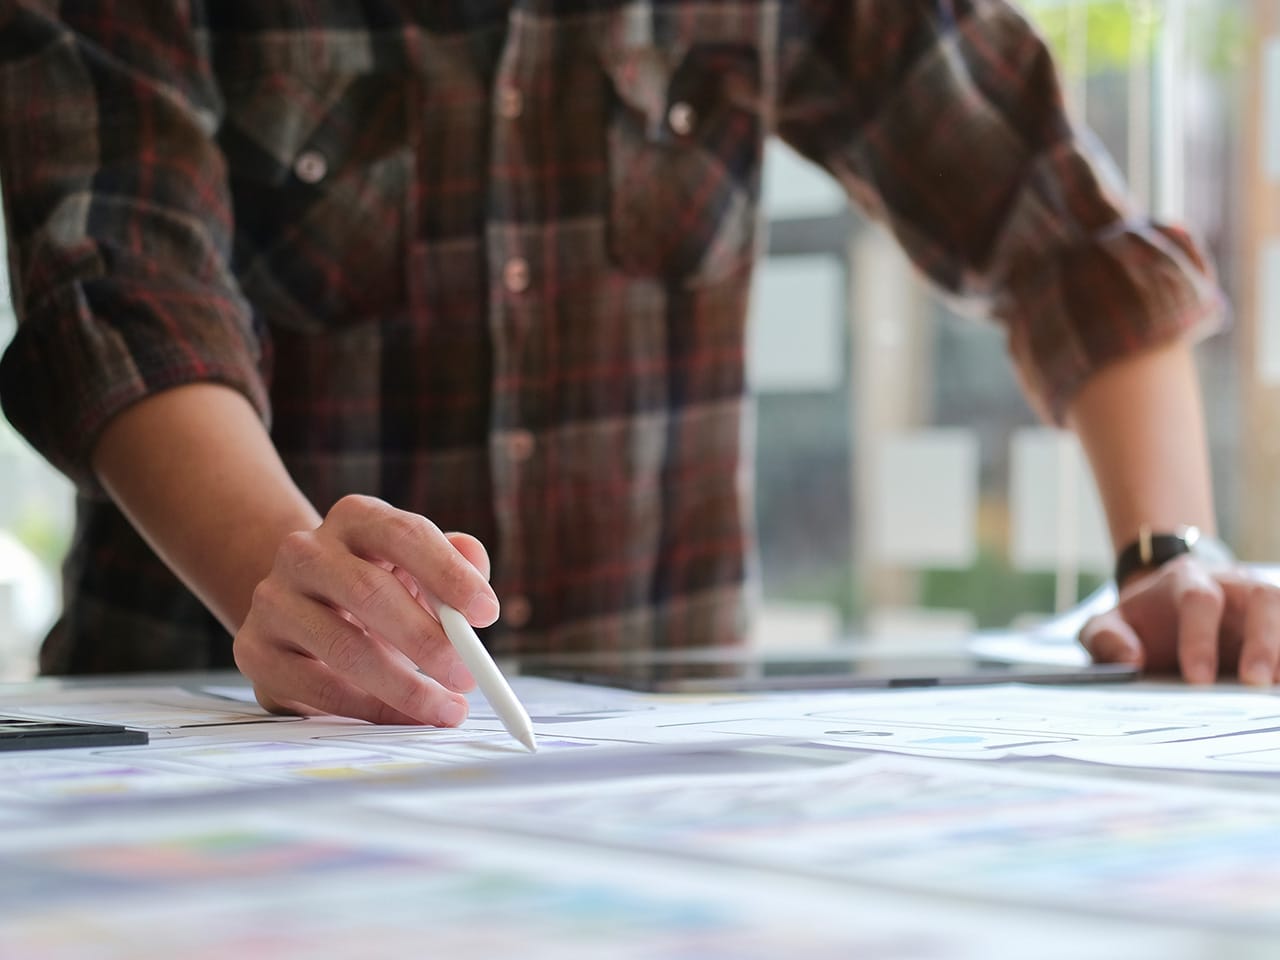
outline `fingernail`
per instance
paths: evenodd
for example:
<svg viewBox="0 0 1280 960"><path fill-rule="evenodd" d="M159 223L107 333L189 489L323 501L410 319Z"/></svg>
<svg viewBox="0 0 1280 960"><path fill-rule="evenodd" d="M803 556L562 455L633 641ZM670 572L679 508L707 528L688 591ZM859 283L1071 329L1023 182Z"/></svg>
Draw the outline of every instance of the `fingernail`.
<svg viewBox="0 0 1280 960"><path fill-rule="evenodd" d="M497 601L486 593L480 593L475 596L464 611L467 618L472 624L479 626L489 626L498 619L500 609Z"/></svg>
<svg viewBox="0 0 1280 960"><path fill-rule="evenodd" d="M462 723L469 713L467 703L455 700L450 700L439 710L438 721L441 726L455 727Z"/></svg>
<svg viewBox="0 0 1280 960"><path fill-rule="evenodd" d="M1270 686L1272 679L1272 671L1267 663L1259 662L1252 662L1241 668L1241 679L1246 684L1254 686Z"/></svg>
<svg viewBox="0 0 1280 960"><path fill-rule="evenodd" d="M452 689L462 692L467 692L475 687L476 683L472 674L464 664L456 663L451 669L448 678L448 686Z"/></svg>
<svg viewBox="0 0 1280 960"><path fill-rule="evenodd" d="M1211 664L1206 661L1197 661L1187 665L1186 678L1189 682L1196 684L1209 684L1215 681L1214 669Z"/></svg>

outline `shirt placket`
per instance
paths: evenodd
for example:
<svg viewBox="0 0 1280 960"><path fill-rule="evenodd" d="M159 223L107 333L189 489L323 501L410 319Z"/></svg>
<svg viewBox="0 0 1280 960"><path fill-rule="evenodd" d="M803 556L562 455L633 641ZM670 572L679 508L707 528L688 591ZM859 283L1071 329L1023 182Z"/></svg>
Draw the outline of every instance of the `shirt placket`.
<svg viewBox="0 0 1280 960"><path fill-rule="evenodd" d="M536 567L529 520L524 514L531 502L541 457L529 384L536 381L537 371L530 369L528 344L538 317L537 291L548 279L541 275L532 236L534 225L520 220L537 207L536 197L523 195L533 189L538 179L521 167L532 114L532 98L539 86L532 46L536 39L518 5L510 14L505 44L496 70L490 100L491 125L486 228L486 249L489 283L489 319L493 358L492 410L489 449L498 540L496 582L502 593L502 625L516 632L529 625L536 614L528 572Z"/></svg>

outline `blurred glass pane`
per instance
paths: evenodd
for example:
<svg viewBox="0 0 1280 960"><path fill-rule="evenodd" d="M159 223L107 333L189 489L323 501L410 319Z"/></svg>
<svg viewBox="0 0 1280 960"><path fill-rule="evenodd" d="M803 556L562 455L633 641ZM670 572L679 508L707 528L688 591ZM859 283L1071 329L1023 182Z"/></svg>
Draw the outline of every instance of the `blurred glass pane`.
<svg viewBox="0 0 1280 960"><path fill-rule="evenodd" d="M57 613L57 571L70 538L72 493L70 484L27 446L6 421L0 417L0 680L24 679L35 673L37 644ZM16 325L11 305L7 255L3 226L0 222L0 351L8 345Z"/></svg>
<svg viewBox="0 0 1280 960"><path fill-rule="evenodd" d="M773 138L766 147L762 193L762 202L765 215L771 219L811 217L820 217L842 212L847 201L843 191L827 173L801 157L785 144Z"/></svg>
<svg viewBox="0 0 1280 960"><path fill-rule="evenodd" d="M1097 490L1077 439L1072 434L1046 428L1018 430L1012 441L1010 496L1011 523L1010 554L1014 567L1023 570L1055 571L1064 559L1073 566L1105 575L1111 572L1113 558L1105 520Z"/></svg>
<svg viewBox="0 0 1280 960"><path fill-rule="evenodd" d="M832 257L780 257L767 260L758 272L752 298L748 357L750 382L760 392L834 390L841 384L845 365L842 328L846 314L841 264Z"/></svg>
<svg viewBox="0 0 1280 960"><path fill-rule="evenodd" d="M1257 375L1264 384L1280 385L1280 238L1264 245L1259 259L1258 276L1259 283L1257 317L1258 331Z"/></svg>
<svg viewBox="0 0 1280 960"><path fill-rule="evenodd" d="M1280 180L1280 40L1273 40L1267 44L1264 55L1263 76L1262 118L1263 122L1264 168L1268 176L1273 180Z"/></svg>
<svg viewBox="0 0 1280 960"><path fill-rule="evenodd" d="M976 528L979 449L973 431L958 429L928 429L886 438L878 452L876 525L873 536L877 561L911 567L968 567L976 556Z"/></svg>

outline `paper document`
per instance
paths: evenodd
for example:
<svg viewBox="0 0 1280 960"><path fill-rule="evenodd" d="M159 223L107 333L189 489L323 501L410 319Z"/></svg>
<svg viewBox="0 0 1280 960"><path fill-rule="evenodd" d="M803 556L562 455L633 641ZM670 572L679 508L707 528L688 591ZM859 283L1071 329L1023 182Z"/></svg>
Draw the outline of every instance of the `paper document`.
<svg viewBox="0 0 1280 960"><path fill-rule="evenodd" d="M770 736L831 746L923 756L993 759L1015 756L1069 755L1086 760L1120 746L1235 733L1280 726L1280 699L1268 695L1233 692L1201 692L1189 687L1166 691L1009 685L982 687L838 693L808 693L763 695L710 704L680 707L581 724L564 723L555 728L561 735L671 744Z"/></svg>
<svg viewBox="0 0 1280 960"><path fill-rule="evenodd" d="M17 698L6 702L6 712L18 716L117 724L149 731L158 736L171 735L185 728L240 724L296 723L300 718L271 715L256 704L240 706L222 698L191 692L180 688L141 686L59 692L40 691L29 698Z"/></svg>
<svg viewBox="0 0 1280 960"><path fill-rule="evenodd" d="M764 738L918 756L978 759L1049 755L1114 764L1169 767L1183 769L1267 771L1280 765L1280 698L1237 690L1094 688L1007 685L882 691L767 693L693 700L517 676L513 685L528 707L544 753L651 746L733 745ZM478 694L471 695L472 713L461 727L380 726L338 717L282 718L215 696L176 689L142 687L90 695L14 703L12 713L129 724L149 728L161 740L149 748L99 752L112 763L153 770L224 777L242 782L354 777L409 772L418 767L515 761L526 756ZM183 780L152 777L151 784L177 789Z"/></svg>

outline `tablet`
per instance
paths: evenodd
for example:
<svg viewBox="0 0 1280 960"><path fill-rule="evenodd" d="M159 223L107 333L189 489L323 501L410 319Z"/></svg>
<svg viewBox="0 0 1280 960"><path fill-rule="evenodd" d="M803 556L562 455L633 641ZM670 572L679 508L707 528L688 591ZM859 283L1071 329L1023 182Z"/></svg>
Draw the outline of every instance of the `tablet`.
<svg viewBox="0 0 1280 960"><path fill-rule="evenodd" d="M999 662L964 652L948 654L894 654L875 649L853 647L801 653L764 653L737 648L713 648L637 653L599 653L519 658L518 673L643 691L682 693L722 693L779 690L823 690L950 686L1004 683L1071 684L1117 683L1138 679L1138 668L1122 664L1047 664Z"/></svg>
<svg viewBox="0 0 1280 960"><path fill-rule="evenodd" d="M119 746L147 744L149 738L147 732L117 725L5 716L0 716L0 751L54 749L58 748Z"/></svg>

